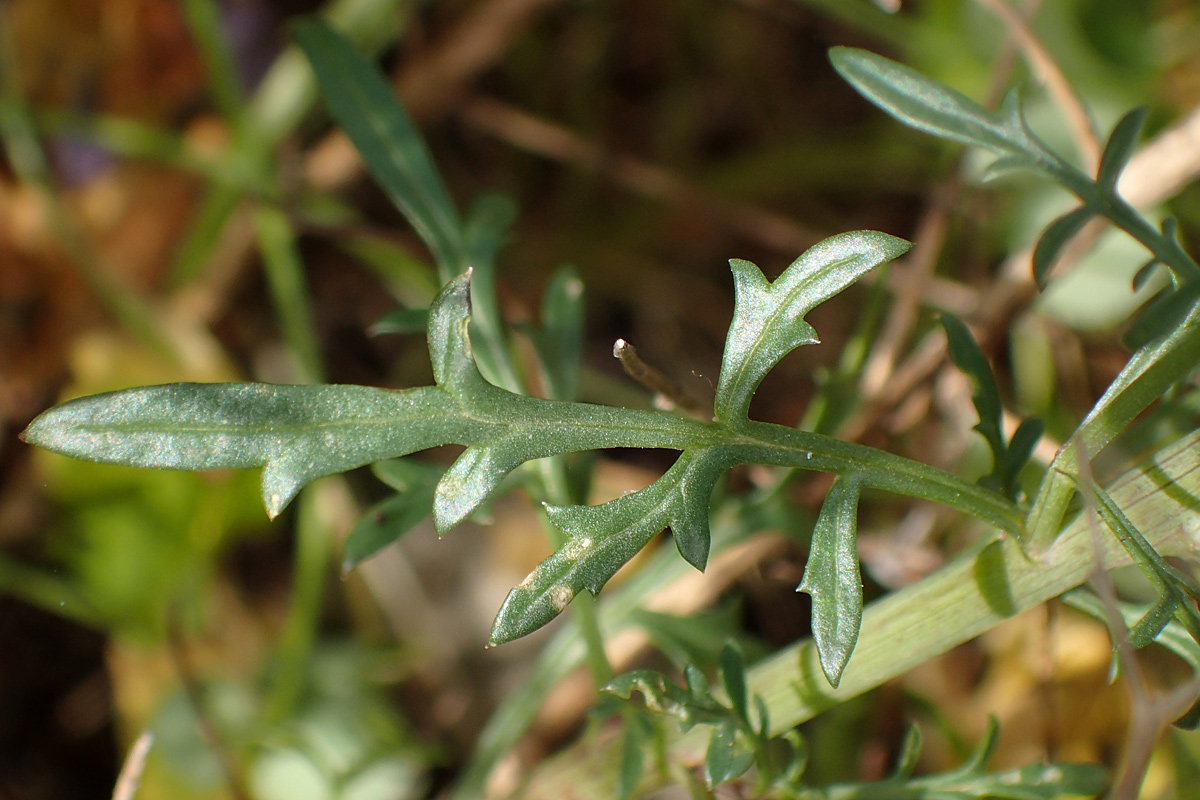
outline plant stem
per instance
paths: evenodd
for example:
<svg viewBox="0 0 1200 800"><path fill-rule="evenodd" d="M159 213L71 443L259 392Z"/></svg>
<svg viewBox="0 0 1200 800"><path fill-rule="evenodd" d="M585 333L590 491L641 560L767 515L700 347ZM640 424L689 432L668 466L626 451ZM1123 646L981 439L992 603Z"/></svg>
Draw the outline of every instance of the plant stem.
<svg viewBox="0 0 1200 800"><path fill-rule="evenodd" d="M305 382L320 383L323 379L323 370L304 269L290 222L280 209L270 206L263 206L255 213L255 229L271 296L287 347L298 363L300 375Z"/></svg>
<svg viewBox="0 0 1200 800"><path fill-rule="evenodd" d="M825 682L814 643L808 639L778 652L748 670L749 692L761 694L771 712L772 732L787 730L828 708L875 687L1013 617L1084 582L1096 570L1095 545L1102 546L1105 570L1130 563L1128 555L1115 537L1106 534L1092 518L1082 516L1076 519L1041 558L1034 560L1024 555L1013 537L995 537L929 577L870 604L865 611L857 647L836 691ZM1200 435L1199 431L1159 451L1149 462L1123 475L1108 489L1111 496L1154 548L1165 556L1191 554L1200 544L1196 515L1200 508ZM618 742L580 744L544 764L525 787L523 797L533 800L570 796L582 799L612 797ZM676 735L669 746L673 761L694 764L704 757L705 731L698 729L685 736Z"/></svg>

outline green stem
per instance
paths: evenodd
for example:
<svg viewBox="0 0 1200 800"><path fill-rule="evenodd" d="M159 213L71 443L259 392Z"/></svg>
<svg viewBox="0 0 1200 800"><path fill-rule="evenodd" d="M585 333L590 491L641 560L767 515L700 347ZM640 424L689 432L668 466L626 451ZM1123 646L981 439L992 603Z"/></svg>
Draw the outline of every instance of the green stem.
<svg viewBox="0 0 1200 800"><path fill-rule="evenodd" d="M305 274L294 233L286 216L280 209L270 206L262 206L255 214L255 229L271 296L287 347L297 360L302 377L306 382L319 383L323 380L323 369Z"/></svg>
<svg viewBox="0 0 1200 800"><path fill-rule="evenodd" d="M301 698L311 665L311 657L316 638L326 577L332 556L330 531L319 513L322 507L328 507L328 497L323 490L330 484L317 484L301 494L296 515L296 553L294 557L292 594L287 621L277 654L278 666L266 702L265 715L268 719L279 720L287 717Z"/></svg>
<svg viewBox="0 0 1200 800"><path fill-rule="evenodd" d="M785 731L831 707L871 689L1015 616L1086 581L1097 568L1097 552L1101 553L1105 570L1130 563L1122 544L1090 516L1078 517L1039 559L1028 558L1013 537L995 537L927 578L867 606L856 650L835 691L825 682L814 643L808 639L775 653L748 670L749 692L760 694L771 711L772 732ZM1200 508L1200 435L1199 431L1161 450L1147 463L1121 476L1108 492L1153 548L1165 556L1191 554L1200 543L1194 516ZM582 799L612 797L617 742L589 743L572 748L541 766L521 795L530 800L571 796ZM699 727L686 736L677 736L670 745L673 761L694 765L703 758L707 733Z"/></svg>
<svg viewBox="0 0 1200 800"><path fill-rule="evenodd" d="M216 107L235 132L240 131L243 125L245 106L236 65L221 27L220 13L213 0L183 0L182 7L192 33L196 40L207 75L210 90Z"/></svg>

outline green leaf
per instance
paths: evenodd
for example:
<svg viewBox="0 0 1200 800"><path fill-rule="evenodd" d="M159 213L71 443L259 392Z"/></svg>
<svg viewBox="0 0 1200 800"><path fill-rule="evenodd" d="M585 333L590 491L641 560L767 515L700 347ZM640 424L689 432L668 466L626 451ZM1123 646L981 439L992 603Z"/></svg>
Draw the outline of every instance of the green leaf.
<svg viewBox="0 0 1200 800"><path fill-rule="evenodd" d="M599 506L547 507L550 521L569 535L566 544L544 561L517 587L510 591L494 622L490 642L493 646L516 638L539 628L557 616L581 590L597 594L612 575L663 529L671 526L677 541L704 542L707 556L708 530L708 500L716 479L727 466L710 451L691 451L683 453L672 468L651 486Z"/></svg>
<svg viewBox="0 0 1200 800"><path fill-rule="evenodd" d="M506 476L527 459L524 450L512 442L502 441L496 445L470 447L451 465L437 485L433 507L433 520L439 535L458 525L477 510L499 486Z"/></svg>
<svg viewBox="0 0 1200 800"><path fill-rule="evenodd" d="M510 391L523 393L523 385L513 366L515 362L508 350L507 332L498 307L495 280L495 258L500 249L509 239L511 227L516 217L516 206L508 197L496 194L487 194L477 199L471 208L464 231L465 246L473 274L471 290L472 317L471 334L479 345L475 358L480 371L489 381Z"/></svg>
<svg viewBox="0 0 1200 800"><path fill-rule="evenodd" d="M1018 170L1029 169L1033 166L1025 156L1002 156L995 159L985 167L979 179L981 183L986 183L1003 177L1010 173Z"/></svg>
<svg viewBox="0 0 1200 800"><path fill-rule="evenodd" d="M424 309L396 309L379 318L370 328L369 332L371 336L425 333L428 323L428 311Z"/></svg>
<svg viewBox="0 0 1200 800"><path fill-rule="evenodd" d="M1063 248L1096 214L1096 210L1085 204L1057 218L1044 230L1035 247L1032 259L1032 266L1034 279L1039 289L1044 289L1051 269L1057 260Z"/></svg>
<svg viewBox="0 0 1200 800"><path fill-rule="evenodd" d="M1154 641L1174 653L1190 666L1194 674L1200 675L1200 644L1193 638L1182 624L1176 620L1167 622ZM1107 624L1107 615L1103 601L1088 589L1078 588L1063 594L1060 598L1065 604L1094 618ZM1117 602L1117 608L1127 629L1132 628L1154 607L1124 602Z"/></svg>
<svg viewBox="0 0 1200 800"><path fill-rule="evenodd" d="M377 478L396 490L397 494L370 507L354 525L342 546L342 572L348 572L414 528L433 512L433 492L444 470L407 458L392 458L372 465L371 470Z"/></svg>
<svg viewBox="0 0 1200 800"><path fill-rule="evenodd" d="M829 57L836 71L865 98L898 120L921 131L969 145L981 147L1014 158L1035 166L1046 152L1029 134L1020 117L1016 96L1010 92L998 113L993 113L961 94L903 65L864 50L846 47L835 47L830 50Z"/></svg>
<svg viewBox="0 0 1200 800"><path fill-rule="evenodd" d="M429 516L433 505L435 480L383 500L367 509L347 534L342 550L342 571L347 572L394 542Z"/></svg>
<svg viewBox="0 0 1200 800"><path fill-rule="evenodd" d="M1159 267L1166 269L1166 266L1156 257L1152 257L1136 271L1131 282L1132 288L1135 292L1140 290L1147 285L1151 278L1159 272Z"/></svg>
<svg viewBox="0 0 1200 800"><path fill-rule="evenodd" d="M684 732L697 724L721 722L730 718L730 711L707 695L696 695L691 691L677 685L661 673L649 670L638 670L619 675L604 687L601 691L629 700L635 691L640 692L647 708L676 718Z"/></svg>
<svg viewBox="0 0 1200 800"><path fill-rule="evenodd" d="M744 723L749 724L748 703L748 695L745 674L745 666L740 649L734 643L728 643L723 649L721 655L721 674L724 687L734 710Z"/></svg>
<svg viewBox="0 0 1200 800"><path fill-rule="evenodd" d="M1107 788L1108 780L1105 770L1097 764L1039 764L993 773L988 773L967 778L955 777L943 779L917 780L909 784L930 791L930 796L968 800L987 798L994 800L1058 800L1064 797L1096 797Z"/></svg>
<svg viewBox="0 0 1200 800"><path fill-rule="evenodd" d="M394 391L356 386L296 386L257 384L184 384L145 387L75 399L50 409L35 419L22 435L27 442L80 460L142 467L191 470L263 467L262 494L268 514L275 517L305 484L317 478L451 442L473 441L480 431L459 416L455 403L445 392L433 387Z"/></svg>
<svg viewBox="0 0 1200 800"><path fill-rule="evenodd" d="M381 72L358 53L346 37L317 19L302 19L291 23L292 35L311 63L322 95L332 115L360 153L368 170L428 246L438 262L444 280L459 273L467 266L467 253L457 212L444 187L425 143L414 123L400 104Z"/></svg>
<svg viewBox="0 0 1200 800"><path fill-rule="evenodd" d="M1038 418L1026 418L1018 425L1009 442L1000 468L995 471L1002 492L1009 497L1015 497L1018 489L1017 483L1021 471L1029 460L1044 431L1044 424Z"/></svg>
<svg viewBox="0 0 1200 800"><path fill-rule="evenodd" d="M563 267L553 274L543 293L541 307L541 326L530 330L530 338L536 349L548 395L553 399L570 400L577 396L581 365L583 361L583 342L585 311L583 282L573 268Z"/></svg>
<svg viewBox="0 0 1200 800"><path fill-rule="evenodd" d="M753 763L754 753L746 748L739 740L737 722L731 719L714 726L705 758L704 769L705 783L710 789L733 778L740 776L748 770Z"/></svg>
<svg viewBox="0 0 1200 800"><path fill-rule="evenodd" d="M428 344L435 382L461 401L469 401L478 396L496 396L497 389L484 380L475 364L469 331L470 311L469 301L472 271L468 270L445 285L431 306L429 313Z"/></svg>
<svg viewBox="0 0 1200 800"><path fill-rule="evenodd" d="M1123 170L1134 153L1139 135L1148 114L1148 108L1143 106L1132 110L1123 116L1114 127L1103 150L1097 174L1097 185L1102 191L1115 196L1117 183Z"/></svg>
<svg viewBox="0 0 1200 800"><path fill-rule="evenodd" d="M1097 503L1096 511L1129 554L1133 563L1139 568L1160 594L1160 601L1130 632L1131 641L1135 647L1142 647L1159 634L1173 613L1194 638L1200 643L1200 611L1196 608L1193 588L1185 585L1179 574L1167 563L1130 521L1108 493L1098 486L1093 487Z"/></svg>
<svg viewBox="0 0 1200 800"><path fill-rule="evenodd" d="M512 199L503 194L489 193L476 198L469 212L463 232L469 263L480 271L491 271L498 253L510 241L512 228L518 216L518 209Z"/></svg>
<svg viewBox="0 0 1200 800"><path fill-rule="evenodd" d="M901 744L896 766L893 772L893 778L907 779L911 777L916 768L922 745L922 737L920 727L911 723L906 732Z"/></svg>
<svg viewBox="0 0 1200 800"><path fill-rule="evenodd" d="M744 260L730 260L735 282L735 311L726 342L715 402L716 419L728 425L735 425L746 419L751 398L764 377L786 354L800 345L819 342L816 333L802 317L812 308L841 291L868 271L905 253L912 244L889 235L871 231L860 231L830 237L807 250L773 282L768 282L756 265Z"/></svg>
<svg viewBox="0 0 1200 800"><path fill-rule="evenodd" d="M1002 408L999 392L991 367L983 353L965 325L952 315L944 314L940 318L947 335L949 354L954 365L970 378L974 388L972 399L979 418L978 424L974 427L985 439L993 455L994 464L997 468L1003 463L1006 447L1001 430Z"/></svg>
<svg viewBox="0 0 1200 800"><path fill-rule="evenodd" d="M808 593L812 598L812 630L824 674L832 687L836 688L857 641L863 610L862 584L856 545L857 513L860 485L856 478L838 477L826 497L813 531L811 549L801 584L797 590Z"/></svg>
<svg viewBox="0 0 1200 800"><path fill-rule="evenodd" d="M1189 284L1176 289L1169 286L1158 293L1145 304L1122 336L1122 344L1133 351L1156 339L1167 336L1182 324L1197 301L1198 295L1196 286Z"/></svg>

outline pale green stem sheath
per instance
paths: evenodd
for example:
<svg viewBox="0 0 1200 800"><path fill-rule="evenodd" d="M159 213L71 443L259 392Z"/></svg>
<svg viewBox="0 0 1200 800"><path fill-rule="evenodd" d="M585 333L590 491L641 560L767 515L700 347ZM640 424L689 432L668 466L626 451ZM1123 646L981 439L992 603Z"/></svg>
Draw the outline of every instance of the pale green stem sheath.
<svg viewBox="0 0 1200 800"><path fill-rule="evenodd" d="M867 691L1027 610L1085 582L1096 571L1096 545L1103 553L1105 570L1130 563L1127 552L1102 524L1082 515L1068 526L1050 548L1036 560L1024 555L1013 536L995 536L929 577L870 604L865 610L857 646L836 691L825 682L814 643L808 639L782 650L753 666L748 673L749 692L761 694L771 712L772 731L779 732L792 728L828 708ZM1164 556L1195 556L1200 544L1200 435L1199 431L1161 450L1146 464L1123 475L1108 489L1112 498L1155 549ZM542 766L522 792L525 799L561 798L567 790L581 800L612 797L619 742L574 747ZM672 759L694 764L703 758L708 733L702 726L685 736L676 735L669 744Z"/></svg>

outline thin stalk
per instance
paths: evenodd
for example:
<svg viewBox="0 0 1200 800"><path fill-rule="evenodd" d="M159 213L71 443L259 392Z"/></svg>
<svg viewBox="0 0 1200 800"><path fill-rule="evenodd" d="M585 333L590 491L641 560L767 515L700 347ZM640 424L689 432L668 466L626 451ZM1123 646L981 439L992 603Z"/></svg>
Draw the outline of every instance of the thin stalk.
<svg viewBox="0 0 1200 800"><path fill-rule="evenodd" d="M245 117L245 104L237 67L221 25L220 11L213 0L183 0L182 7L192 33L195 38L208 79L209 88L216 108L235 132L242 130Z"/></svg>
<svg viewBox="0 0 1200 800"><path fill-rule="evenodd" d="M276 656L278 664L265 704L265 717L278 721L288 716L302 696L316 639L326 578L332 558L331 534L320 513L328 498L322 490L323 483L301 492L296 515L296 552L294 557L292 592L288 616Z"/></svg>
<svg viewBox="0 0 1200 800"><path fill-rule="evenodd" d="M311 312L311 301L295 235L285 214L277 207L263 206L255 214L255 229L272 300L288 348L297 360L304 381L312 383L322 383L324 370L321 362L320 347L315 334L315 325Z"/></svg>

